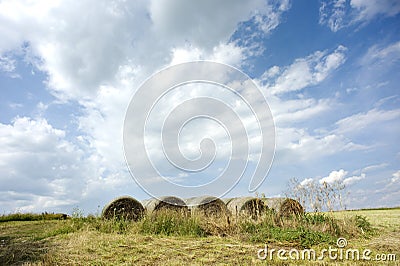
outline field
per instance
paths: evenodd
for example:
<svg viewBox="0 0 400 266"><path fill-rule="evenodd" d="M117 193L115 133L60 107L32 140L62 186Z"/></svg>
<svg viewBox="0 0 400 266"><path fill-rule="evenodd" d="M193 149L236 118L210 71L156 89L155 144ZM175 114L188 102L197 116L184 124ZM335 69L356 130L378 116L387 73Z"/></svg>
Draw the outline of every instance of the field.
<svg viewBox="0 0 400 266"><path fill-rule="evenodd" d="M266 216L263 221L254 222L249 220L235 221L224 219L206 219L199 217L181 219L167 214L157 218L147 218L142 221L134 223L125 221L107 221L94 217L75 217L65 220L9 221L0 222L0 265L164 265L264 265L268 264L281 265L308 265L312 263L320 265L376 265L376 255L386 259L383 265L398 265L400 258L400 208L390 209L347 211L312 215L299 219L291 219L276 221L276 217ZM269 255L264 261L258 258L257 253L263 255L267 244L268 252L272 249L299 250L314 249L318 254L329 247L336 248L337 237L345 237L348 244L343 249L371 250L370 261L357 261L353 258L348 260L344 258L330 259L327 254L322 261L296 260L290 258L286 261L279 259L275 252L271 262Z"/></svg>

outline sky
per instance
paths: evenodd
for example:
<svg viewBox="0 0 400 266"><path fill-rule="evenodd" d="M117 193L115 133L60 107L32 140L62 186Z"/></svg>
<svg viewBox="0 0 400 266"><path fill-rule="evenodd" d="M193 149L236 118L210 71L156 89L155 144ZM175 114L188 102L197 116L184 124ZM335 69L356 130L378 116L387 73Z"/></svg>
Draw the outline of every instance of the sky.
<svg viewBox="0 0 400 266"><path fill-rule="evenodd" d="M259 88L268 103L275 126L275 155L268 175L255 194L271 196L283 196L290 179L344 182L349 193L346 199L346 208L392 207L400 205L400 2L396 0L351 0L241 1L233 0L211 1L162 0L112 1L105 0L57 1L0 0L0 213L52 211L70 213L76 207L87 213L98 213L106 203L118 196L129 195L141 200L151 197L133 180L125 161L123 138L124 119L130 101L142 84L151 76L167 67L196 60L205 60L231 65L249 76ZM151 129L146 137L146 147L153 163L175 182L184 182L190 175L173 170L158 149L160 143L154 137L162 121L160 117L187 99L209 94L223 100L239 113L249 135L250 148L248 165L251 169L256 167L259 131L252 129L254 122L234 97L220 89L199 86L178 89L161 101L149 123ZM229 160L229 134L214 121L198 121L181 130L181 150L189 159L198 156L199 144L204 137L214 138L217 150L216 164L191 180L208 183ZM226 196L256 195L248 191L249 176L245 176ZM173 195L175 191L166 191L165 195Z"/></svg>

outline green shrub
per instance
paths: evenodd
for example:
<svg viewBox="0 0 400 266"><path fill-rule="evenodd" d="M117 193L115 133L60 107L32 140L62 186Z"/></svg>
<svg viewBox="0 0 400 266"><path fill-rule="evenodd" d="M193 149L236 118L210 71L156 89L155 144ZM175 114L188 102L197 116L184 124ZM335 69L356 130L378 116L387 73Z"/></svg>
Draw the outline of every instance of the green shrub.
<svg viewBox="0 0 400 266"><path fill-rule="evenodd" d="M366 216L356 215L354 218L356 226L364 233L372 232L373 230L373 229L370 222L368 221Z"/></svg>

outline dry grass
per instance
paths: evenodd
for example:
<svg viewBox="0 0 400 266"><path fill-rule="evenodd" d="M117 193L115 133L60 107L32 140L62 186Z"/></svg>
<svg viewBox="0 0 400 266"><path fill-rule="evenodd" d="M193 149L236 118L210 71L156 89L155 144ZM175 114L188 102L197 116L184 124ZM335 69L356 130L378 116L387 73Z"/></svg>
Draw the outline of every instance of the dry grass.
<svg viewBox="0 0 400 266"><path fill-rule="evenodd" d="M96 218L87 219L72 219L64 221L10 222L0 223L0 265L19 265L26 263L41 265L202 265L264 265L270 262L257 259L257 251L267 243L270 248L301 248L300 243L294 237L306 238L318 240L319 233L325 230L328 237L333 234L329 228L330 214L311 216L302 220L283 220L283 224L278 225L273 217L265 217L261 222L250 219L245 221L209 219L199 219L183 221L176 217L155 217L151 220L144 219L138 222L132 222L121 220L104 220ZM373 254L387 252L396 253L399 261L400 223L400 209L348 212L339 212L333 213L340 230L347 229L349 247L362 249L371 248ZM176 228L186 228L188 233L177 234L174 230L170 235L140 231L151 222L158 223L167 229ZM368 217L376 231L371 234L354 229L355 215ZM335 243L325 242L315 242L310 246L319 251ZM331 265L354 265L354 261L346 262L331 261ZM273 265L289 265L275 258ZM207 234L191 234L199 228ZM297 265L307 265L311 262L300 261L296 264ZM374 262L364 262L359 265L375 265ZM248 227L246 232L242 227L245 223ZM301 222L304 228L299 230ZM359 223L364 221L360 218Z"/></svg>
<svg viewBox="0 0 400 266"><path fill-rule="evenodd" d="M400 207L395 209L369 210L343 211L339 212L334 212L333 215L337 218L343 222L348 220L352 217L357 216L363 216L367 217L369 221L375 229L375 233L366 239L362 237L365 234L362 231L357 233L362 238L359 241L359 245L370 248L379 252L393 252L397 253L398 262L400 259L400 254L399 250L400 244Z"/></svg>
<svg viewBox="0 0 400 266"><path fill-rule="evenodd" d="M64 246L62 250L56 249L54 255L50 252L47 257L47 262L65 265L78 265L85 261L90 261L92 265L191 265L195 264L199 265L236 264L247 264L250 262L257 262L254 256L255 249L254 245L245 244L233 239L229 240L217 237L199 238L177 237L146 236L134 234L120 235L101 234L97 232L89 231L83 235L76 233L58 241L55 245Z"/></svg>

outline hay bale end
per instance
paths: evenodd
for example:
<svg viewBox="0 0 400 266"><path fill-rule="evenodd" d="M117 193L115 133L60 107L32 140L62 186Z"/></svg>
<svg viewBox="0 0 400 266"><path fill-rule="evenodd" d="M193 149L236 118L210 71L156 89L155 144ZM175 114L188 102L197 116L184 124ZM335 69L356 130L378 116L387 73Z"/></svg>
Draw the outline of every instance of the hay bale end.
<svg viewBox="0 0 400 266"><path fill-rule="evenodd" d="M163 211L173 211L181 213L187 214L189 210L184 200L180 199L179 197L171 196L166 196L162 197L158 198L160 199L154 198L142 201L142 204L144 208L148 214L157 213Z"/></svg>
<svg viewBox="0 0 400 266"><path fill-rule="evenodd" d="M268 208L275 210L278 214L280 216L287 217L293 215L300 215L304 213L304 209L302 205L296 200L289 198L267 198L262 200L264 201L264 202Z"/></svg>
<svg viewBox="0 0 400 266"><path fill-rule="evenodd" d="M240 197L236 198L224 199L224 201L229 211L237 217L251 217L252 219L256 219L261 216L265 212L268 207L265 204L260 198L252 197Z"/></svg>
<svg viewBox="0 0 400 266"><path fill-rule="evenodd" d="M199 213L206 216L207 217L217 217L230 216L230 213L225 203L220 199L216 197L210 196L202 196L200 197L196 197L190 198L185 200L187 205L193 214L194 213Z"/></svg>
<svg viewBox="0 0 400 266"><path fill-rule="evenodd" d="M144 208L140 202L133 198L129 196L122 196L124 197L119 197L113 200L103 208L102 217L106 219L124 219L136 221L142 218L144 213Z"/></svg>

